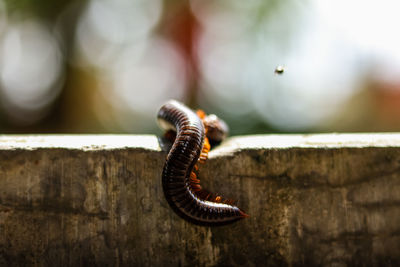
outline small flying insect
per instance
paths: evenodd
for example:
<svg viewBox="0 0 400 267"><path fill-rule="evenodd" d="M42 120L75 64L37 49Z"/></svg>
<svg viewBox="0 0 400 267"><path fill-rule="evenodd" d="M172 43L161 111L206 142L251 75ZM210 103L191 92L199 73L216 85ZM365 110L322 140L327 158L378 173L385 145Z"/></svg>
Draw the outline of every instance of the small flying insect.
<svg viewBox="0 0 400 267"><path fill-rule="evenodd" d="M285 72L285 68L282 66L277 66L275 69L274 73L280 75L281 75Z"/></svg>

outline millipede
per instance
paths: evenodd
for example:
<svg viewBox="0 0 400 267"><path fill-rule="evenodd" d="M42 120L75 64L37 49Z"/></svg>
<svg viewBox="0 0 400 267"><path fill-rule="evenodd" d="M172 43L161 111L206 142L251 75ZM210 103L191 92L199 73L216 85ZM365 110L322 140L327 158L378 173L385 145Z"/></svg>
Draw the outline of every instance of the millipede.
<svg viewBox="0 0 400 267"><path fill-rule="evenodd" d="M168 153L162 174L162 184L165 197L171 208L181 217L195 224L212 226L228 224L249 216L245 212L236 206L234 201L229 199L225 199L218 194L211 193L201 187L198 175L199 163L204 163L207 158L211 145L219 143L226 137L228 129L227 125L215 115L207 115L202 109L195 112L183 104L174 100L170 100L161 107L158 113L157 117L160 127L166 131L165 137L174 142Z"/></svg>

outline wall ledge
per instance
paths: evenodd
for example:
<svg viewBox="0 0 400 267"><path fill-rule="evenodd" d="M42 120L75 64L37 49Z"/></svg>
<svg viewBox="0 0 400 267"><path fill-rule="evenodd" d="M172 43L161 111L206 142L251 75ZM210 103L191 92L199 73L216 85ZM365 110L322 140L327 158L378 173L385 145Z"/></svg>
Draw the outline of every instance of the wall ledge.
<svg viewBox="0 0 400 267"><path fill-rule="evenodd" d="M251 217L230 225L219 227L204 227L190 224L173 213L164 198L161 183L161 174L166 154L163 143L153 135L0 135L0 265L54 265L59 266L104 265L122 266L185 265L215 266L226 265L287 265L292 266L345 265L395 266L400 265L400 133L358 133L357 134L261 135L232 137L210 153L210 158L200 169L201 184L209 190L235 200Z"/></svg>

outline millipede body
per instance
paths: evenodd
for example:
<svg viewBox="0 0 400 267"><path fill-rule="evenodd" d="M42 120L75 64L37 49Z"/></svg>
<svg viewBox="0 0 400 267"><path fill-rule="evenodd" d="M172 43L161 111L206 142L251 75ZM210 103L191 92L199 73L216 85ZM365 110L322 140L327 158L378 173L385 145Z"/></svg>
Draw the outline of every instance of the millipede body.
<svg viewBox="0 0 400 267"><path fill-rule="evenodd" d="M218 143L226 136L227 128L226 124L214 115L206 115L202 110L196 113L181 103L171 100L162 106L158 113L158 120L159 124L166 132L166 137L173 140L173 144L168 154L162 173L162 181L163 189L166 199L173 210L180 216L187 220L197 224L206 225L222 225L227 224L248 216L244 211L235 206L231 200L225 200L220 196L209 192L203 189L200 185L200 181L197 177L198 163L203 163L207 158L208 151L210 150L210 143Z"/></svg>

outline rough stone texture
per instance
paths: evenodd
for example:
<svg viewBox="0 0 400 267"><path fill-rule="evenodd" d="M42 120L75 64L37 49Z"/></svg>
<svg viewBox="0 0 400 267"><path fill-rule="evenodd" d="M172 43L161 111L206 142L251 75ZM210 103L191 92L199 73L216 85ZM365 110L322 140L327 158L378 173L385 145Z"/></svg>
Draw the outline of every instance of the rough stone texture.
<svg viewBox="0 0 400 267"><path fill-rule="evenodd" d="M203 186L231 198L237 199L239 204L251 217L231 225L219 227L203 227L190 224L173 213L163 196L160 177L166 153L161 150L158 139L154 136L0 136L0 266L93 266L230 266L234 265L253 266L349 266L399 266L400 260L400 134L361 134L347 135L332 134L327 135L271 135L238 137L232 138L211 153L209 161L200 168L200 175Z"/></svg>

